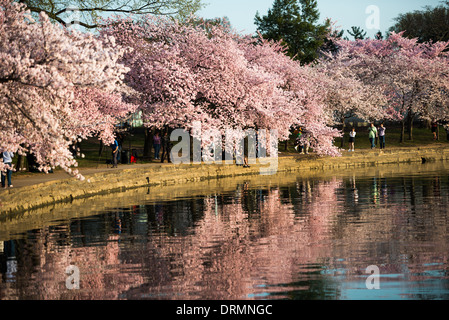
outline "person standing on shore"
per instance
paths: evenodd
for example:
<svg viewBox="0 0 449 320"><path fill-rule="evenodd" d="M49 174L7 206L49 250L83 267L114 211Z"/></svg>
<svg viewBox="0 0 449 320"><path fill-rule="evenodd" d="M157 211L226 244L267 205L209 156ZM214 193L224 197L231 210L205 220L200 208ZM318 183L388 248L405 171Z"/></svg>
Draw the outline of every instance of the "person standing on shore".
<svg viewBox="0 0 449 320"><path fill-rule="evenodd" d="M294 133L295 139L295 150L299 152L299 153L303 153L303 146L301 142L302 132L302 128L297 128Z"/></svg>
<svg viewBox="0 0 449 320"><path fill-rule="evenodd" d="M164 131L164 133L161 139L162 153L161 159L161 163L163 163L165 159L166 157L167 159L167 160L170 164L170 159L171 145L170 138L167 131Z"/></svg>
<svg viewBox="0 0 449 320"><path fill-rule="evenodd" d="M386 143L385 133L386 129L383 124L380 124L380 127L378 129L378 133L379 139L380 149L385 149L385 141Z"/></svg>
<svg viewBox="0 0 449 320"><path fill-rule="evenodd" d="M352 128L351 132L349 134L349 152L354 152L355 150L355 139L357 134L355 128Z"/></svg>
<svg viewBox="0 0 449 320"><path fill-rule="evenodd" d="M113 164L112 168L118 168L118 162L119 148L119 144L116 138L111 146L112 152Z"/></svg>
<svg viewBox="0 0 449 320"><path fill-rule="evenodd" d="M7 181L8 187L11 188L13 187L12 182L12 171L13 167L12 164L12 160L14 157L14 153L7 151L3 151L2 153L3 163L8 166L8 168L5 172L1 172L1 182L2 188L6 188L6 179Z"/></svg>
<svg viewBox="0 0 449 320"><path fill-rule="evenodd" d="M310 139L311 139L309 134L310 133L306 132L302 140L303 140L303 149L301 153L303 154L307 154L308 156L309 152L311 143Z"/></svg>
<svg viewBox="0 0 449 320"><path fill-rule="evenodd" d="M378 138L378 133L377 129L372 122L369 129L369 138L371 145L371 149L375 149L376 145L375 142L377 136Z"/></svg>
<svg viewBox="0 0 449 320"><path fill-rule="evenodd" d="M433 135L433 139L436 140L438 139L437 131L438 129L438 123L436 122L432 122L431 126L431 130Z"/></svg>
<svg viewBox="0 0 449 320"><path fill-rule="evenodd" d="M153 144L155 152L155 160L160 160L161 141L161 136L160 138L159 132L156 132L154 137L153 140Z"/></svg>

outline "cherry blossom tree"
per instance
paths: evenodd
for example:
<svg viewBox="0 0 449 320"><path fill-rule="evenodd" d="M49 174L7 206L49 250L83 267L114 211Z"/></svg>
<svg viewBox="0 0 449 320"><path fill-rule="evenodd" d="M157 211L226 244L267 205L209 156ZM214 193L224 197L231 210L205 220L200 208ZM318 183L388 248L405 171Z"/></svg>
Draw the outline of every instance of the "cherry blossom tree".
<svg viewBox="0 0 449 320"><path fill-rule="evenodd" d="M193 129L193 123L200 122L204 133L215 129L223 133L231 129L235 130L256 129L277 130L279 139L288 139L292 125L301 125L307 127L313 137L313 145L318 153L337 155L339 151L331 144L339 132L327 126L323 103L313 82L318 77L312 68L302 67L285 54L285 48L278 43L261 40L239 35L223 25L179 24L178 22L158 17L148 16L138 22L127 19L110 20L109 28L103 29L102 34L113 35L121 46L130 47L134 50L123 57L123 63L131 69L124 80L134 89L142 95L142 110L148 126Z"/></svg>
<svg viewBox="0 0 449 320"><path fill-rule="evenodd" d="M372 39L353 41L337 40L337 44L340 50L334 61L338 61L342 57L349 57L351 67L355 73L355 78L359 80L364 84L381 91L389 102L384 114L401 121L403 127L401 141L404 141L405 127L408 122L410 130L409 138L412 139L411 131L413 120L417 117L447 119L447 99L448 75L449 59L446 50L449 43L444 42L428 43L418 43L417 39L408 39L403 37L403 33L396 34L393 31L387 39Z"/></svg>
<svg viewBox="0 0 449 320"><path fill-rule="evenodd" d="M121 120L126 120L137 109L137 105L126 101L130 92L124 88L126 91L120 89L115 92L110 92L96 88L80 88L75 91L75 98L70 108L74 111L72 114L72 118L67 120L65 124L65 128L73 132L78 136L84 139L91 137L97 137L104 142L112 142L111 138L115 135L114 129L116 124Z"/></svg>
<svg viewBox="0 0 449 320"><path fill-rule="evenodd" d="M333 52L323 52L315 67L321 74L327 76L322 78L325 82L323 93L327 111L331 112L335 125L341 126L344 133L347 120L354 117L371 122L375 120L389 118L385 112L387 100L381 88L368 82L363 82L357 73L357 65L358 61L349 55L347 51L343 50ZM344 138L341 141L341 148L344 148Z"/></svg>
<svg viewBox="0 0 449 320"><path fill-rule="evenodd" d="M286 53L286 48L279 42L265 40L261 37L257 39L246 37L243 42L242 48L246 53L246 57L253 67L264 70L279 77L280 81L280 87L290 98L289 103L282 103L278 105L276 113L285 115L278 126L282 124L295 127L299 126L304 128L304 133L303 138L307 139L313 149L319 154L325 154L335 156L339 155L339 151L335 147L333 143L335 138L341 135L339 132L331 127L332 123L331 113L329 113L323 93L327 91L328 77L322 73L312 65L308 65L302 66L288 57Z"/></svg>
<svg viewBox="0 0 449 320"><path fill-rule="evenodd" d="M70 146L80 139L98 133L105 142L110 142L113 138L112 127L119 117L132 110L132 106L121 101L121 94L117 91L127 69L116 61L123 55L124 49L116 46L113 37L100 39L90 34L83 34L69 31L52 24L44 13L40 14L39 20L34 20L24 5L7 0L0 0L0 121L1 125L0 138L1 148L21 154L30 153L35 156L40 170L47 172L55 167L59 167L79 178L83 179L77 170L72 171L71 167L76 167L77 163L70 151ZM4 165L0 162L0 170L5 170Z"/></svg>

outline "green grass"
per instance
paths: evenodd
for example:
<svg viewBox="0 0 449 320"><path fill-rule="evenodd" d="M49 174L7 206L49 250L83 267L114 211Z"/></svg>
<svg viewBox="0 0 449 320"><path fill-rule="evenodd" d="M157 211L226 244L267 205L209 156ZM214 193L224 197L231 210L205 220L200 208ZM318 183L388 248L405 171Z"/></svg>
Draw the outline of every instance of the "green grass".
<svg viewBox="0 0 449 320"><path fill-rule="evenodd" d="M405 142L400 143L401 128L397 126L387 127L386 136L386 148L397 148L439 145L449 145L449 141L446 140L446 133L442 127L440 127L440 141L433 141L433 135L430 129L417 127L413 131L413 141L408 140L408 134L406 131ZM96 139L90 139L81 143L81 150L85 157L84 159L79 159L79 167L94 167L98 164L105 164L106 160L111 158L111 151L108 145L105 148L102 157L99 157L100 142ZM126 138L123 143L123 149L138 149L142 152L144 145L145 136L143 130L138 130L131 136ZM355 146L356 149L370 149L370 142L368 136L368 127L361 127L357 129L357 136ZM298 154L294 147L294 139L292 138L288 143L287 150L285 150L285 142L280 142L279 147L279 151L284 154ZM344 137L345 141L345 149L349 148L348 147L349 128L345 133ZM335 146L340 147L341 143L341 138L335 140ZM139 163L152 163L148 160L146 161L139 161Z"/></svg>
<svg viewBox="0 0 449 320"><path fill-rule="evenodd" d="M439 132L440 138L437 142L433 138L433 134L430 129L417 127L413 129L413 140L409 140L408 132L405 133L405 140L402 144L400 141L401 131L401 127L387 127L386 134L386 148L394 148L413 147L439 145L445 145L449 144L446 138L446 133L441 126ZM368 135L368 128L364 127L356 129L357 133L355 145L355 149L370 149L371 147ZM349 146L348 142L349 134L349 129L344 136L346 150ZM341 137L335 140L335 146L340 147L341 141Z"/></svg>
<svg viewBox="0 0 449 320"><path fill-rule="evenodd" d="M413 128L413 139L412 141L408 139L408 132L405 133L405 141L402 143L400 142L401 128L397 126L391 126L393 127L386 126L387 129L386 134L386 148L397 148L426 146L449 145L449 142L446 138L446 133L442 126L439 130L440 138L437 142L433 140L433 134L430 129L418 127ZM371 146L368 136L368 127L360 127L356 129L357 135L355 145L355 149L365 149L369 150ZM292 138L288 144L288 149L285 151L285 143L281 142L279 145L279 151L282 153L297 153L294 147L294 139ZM344 149L348 150L349 146L348 140L350 128L346 128L344 135ZM342 138L337 138L334 143L335 146L340 148Z"/></svg>
<svg viewBox="0 0 449 320"><path fill-rule="evenodd" d="M106 164L106 161L112 159L111 149L108 145L104 146L102 154L100 156L100 141L96 138L91 138L80 143L81 153L86 157L82 158L77 158L78 163L80 168L94 167ZM125 137L122 143L123 150L131 150L135 149L139 150L139 154L143 152L145 141L145 134L143 128L138 128L133 130L133 132ZM140 159L138 163L150 163L154 161L148 159Z"/></svg>
<svg viewBox="0 0 449 320"><path fill-rule="evenodd" d="M405 137L406 141L400 144L400 136L401 128L397 126L391 127L387 126L386 139L386 148L401 148L408 147L412 148L422 146L445 145L449 145L449 143L446 139L446 133L442 127L440 127L440 141L433 141L433 135L430 129L417 127L413 129L414 140L409 142L407 131ZM107 160L111 160L111 150L109 146L105 146L102 155L99 155L100 145L100 141L94 137L80 143L81 152L86 157L77 159L80 168L94 168L105 165ZM137 128L131 135L126 137L123 142L123 149L138 149L140 154L144 150L145 136L143 128ZM370 149L370 143L368 137L368 128L361 127L356 129L357 133L355 146L356 150L365 149ZM288 143L287 151L285 148L285 142L280 142L279 147L280 154L299 154L294 148L294 139L292 138ZM348 150L348 139L349 127L344 135L345 143L344 148ZM139 159L139 163L152 163L156 161L150 159ZM335 146L340 147L341 142L341 138L335 140Z"/></svg>

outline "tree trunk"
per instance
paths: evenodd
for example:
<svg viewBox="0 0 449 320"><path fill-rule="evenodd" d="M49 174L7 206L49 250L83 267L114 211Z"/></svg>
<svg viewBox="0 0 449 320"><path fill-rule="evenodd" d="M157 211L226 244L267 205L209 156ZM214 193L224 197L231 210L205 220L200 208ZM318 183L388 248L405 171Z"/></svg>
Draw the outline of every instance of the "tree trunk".
<svg viewBox="0 0 449 320"><path fill-rule="evenodd" d="M408 139L409 141L413 141L413 124L415 116L416 115L411 112L410 111L407 117L407 123L408 135L409 135Z"/></svg>
<svg viewBox="0 0 449 320"><path fill-rule="evenodd" d="M26 171L27 169L25 163L26 157L19 154L17 160L16 170L19 171Z"/></svg>
<svg viewBox="0 0 449 320"><path fill-rule="evenodd" d="M343 116L342 121L342 131L343 135L341 141L341 149L344 149L345 147L345 130L346 126L345 119Z"/></svg>
<svg viewBox="0 0 449 320"><path fill-rule="evenodd" d="M105 145L104 147L104 144L102 140L100 140L99 155L99 157L101 157L103 153L104 149Z"/></svg>
<svg viewBox="0 0 449 320"><path fill-rule="evenodd" d="M405 120L402 120L401 122L402 126L401 130L400 141L398 142L403 143L405 142Z"/></svg>

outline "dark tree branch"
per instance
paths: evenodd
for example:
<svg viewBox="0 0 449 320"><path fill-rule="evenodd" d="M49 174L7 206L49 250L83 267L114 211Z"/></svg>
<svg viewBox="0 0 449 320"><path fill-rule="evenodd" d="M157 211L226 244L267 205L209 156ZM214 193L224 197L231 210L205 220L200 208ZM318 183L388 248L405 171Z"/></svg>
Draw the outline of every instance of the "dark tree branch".
<svg viewBox="0 0 449 320"><path fill-rule="evenodd" d="M162 0L145 1L138 6L134 7L130 3L131 1L123 3L117 3L115 7L112 4L116 1L111 1L103 6L84 7L76 8L71 8L68 6L62 9L58 9L52 1L50 1L50 5L46 7L33 4L33 1L21 0L19 2L26 4L28 9L32 12L37 13L44 12L52 19L65 27L76 24L88 29L93 29L98 27L101 25L93 21L93 23L89 23L89 21L67 21L61 16L68 12L90 13L94 17L96 13L107 13L128 14L143 15L148 14L167 15L167 16L179 14L182 12L182 8L176 9L169 9L172 1ZM164 12L164 9L169 11Z"/></svg>

